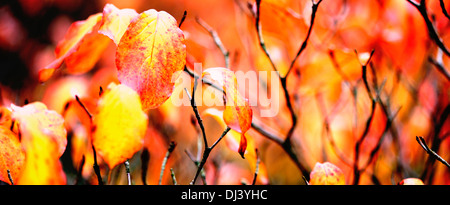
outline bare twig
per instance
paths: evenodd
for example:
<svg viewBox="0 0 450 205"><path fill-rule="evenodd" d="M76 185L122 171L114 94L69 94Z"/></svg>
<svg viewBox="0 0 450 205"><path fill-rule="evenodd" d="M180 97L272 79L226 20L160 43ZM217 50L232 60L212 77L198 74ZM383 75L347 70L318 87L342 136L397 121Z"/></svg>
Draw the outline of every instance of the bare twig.
<svg viewBox="0 0 450 205"><path fill-rule="evenodd" d="M426 7L426 0L421 0L420 3L420 4L412 0L407 0L408 2L418 10L424 20L427 27L428 32L430 37L436 44L446 55L450 57L450 52L442 41L437 32L433 24L428 16L428 13Z"/></svg>
<svg viewBox="0 0 450 205"><path fill-rule="evenodd" d="M259 170L260 159L258 149L255 149L256 157L256 163L254 175L253 182L252 180L252 185L255 185L256 183L257 178Z"/></svg>
<svg viewBox="0 0 450 205"><path fill-rule="evenodd" d="M187 16L187 11L185 10L181 19L178 27L181 27L185 20Z"/></svg>
<svg viewBox="0 0 450 205"><path fill-rule="evenodd" d="M440 0L440 6L442 10L442 12L447 18L448 19L450 20L450 16L447 11L445 7L444 1L442 0Z"/></svg>
<svg viewBox="0 0 450 205"><path fill-rule="evenodd" d="M441 157L435 152L429 148L425 141L423 137L419 136L416 136L416 140L421 146L428 154L436 159L445 165L449 168L450 168L450 164Z"/></svg>
<svg viewBox="0 0 450 205"><path fill-rule="evenodd" d="M99 185L103 185L102 177L101 176L100 169L98 165L96 153L96 150L93 144L92 145L93 154L94 162L93 166L94 170L95 174L96 172L98 183ZM76 100L79 104L84 110L88 116L90 120L91 128L92 130L93 122L92 115L87 108L81 101L77 95L75 95Z"/></svg>
<svg viewBox="0 0 450 205"><path fill-rule="evenodd" d="M173 141L171 141L169 145L168 151L167 151L164 159L163 160L161 168L159 180L158 185L161 185L164 172L167 162L172 153L176 146L176 143Z"/></svg>
<svg viewBox="0 0 450 205"><path fill-rule="evenodd" d="M216 45L220 50L222 53L224 57L225 63L225 67L228 68L229 68L229 51L226 49L218 35L216 31L204 21L200 18L198 17L194 18L196 19L197 23L201 26L206 30L207 30L213 39Z"/></svg>
<svg viewBox="0 0 450 205"><path fill-rule="evenodd" d="M77 175L75 181L75 185L80 183L80 182L82 178L82 172L85 162L85 155L83 155L81 160L80 163L80 164L77 171Z"/></svg>
<svg viewBox="0 0 450 205"><path fill-rule="evenodd" d="M198 177L210 154L210 153L212 150L221 140L230 130L232 128L227 127L226 128L222 134L211 147L206 147L205 145L205 149L203 153L202 159L199 164L198 167L196 174L194 178L191 182L190 184L193 185Z"/></svg>
<svg viewBox="0 0 450 205"><path fill-rule="evenodd" d="M11 183L11 185L14 185L14 183L9 169L7 169L7 174L9 179Z"/></svg>
<svg viewBox="0 0 450 205"><path fill-rule="evenodd" d="M150 157L150 154L148 150L144 147L142 152L141 155L141 177L143 184L143 185L147 185L147 175L148 165Z"/></svg>
<svg viewBox="0 0 450 205"><path fill-rule="evenodd" d="M194 158L191 153L187 150L185 150L185 152L186 154L195 165L197 168L199 165L200 164L198 160L194 159ZM204 171L202 168L200 175L201 178L203 182L203 185L207 185L206 178L206 176Z"/></svg>
<svg viewBox="0 0 450 205"><path fill-rule="evenodd" d="M440 63L431 57L428 57L428 61L435 66L438 71L442 74L443 74L445 78L449 81L450 81L450 75L447 71L443 64L441 63Z"/></svg>
<svg viewBox="0 0 450 205"><path fill-rule="evenodd" d="M170 168L171 175L172 179L173 185L178 185L175 175L174 170L173 172L173 168Z"/></svg>
<svg viewBox="0 0 450 205"><path fill-rule="evenodd" d="M132 184L131 180L130 165L128 159L124 162L124 163L126 171L127 177L127 181L128 185L131 185Z"/></svg>
<svg viewBox="0 0 450 205"><path fill-rule="evenodd" d="M274 71L278 71L274 63L268 52L263 38L261 26L260 19L260 8L261 0L256 0L256 13L255 20L256 18L255 24L258 35L258 38L260 46L265 54L269 60ZM277 72L278 75L281 79L279 72Z"/></svg>
<svg viewBox="0 0 450 205"><path fill-rule="evenodd" d="M307 43L310 37L314 23L315 19L316 13L322 0L320 0L316 3L312 0L313 5L312 6L312 11L310 21L310 25L306 36L300 48L295 57L292 61L286 75L287 76L290 72L294 66L296 61L301 54L303 52L307 45Z"/></svg>

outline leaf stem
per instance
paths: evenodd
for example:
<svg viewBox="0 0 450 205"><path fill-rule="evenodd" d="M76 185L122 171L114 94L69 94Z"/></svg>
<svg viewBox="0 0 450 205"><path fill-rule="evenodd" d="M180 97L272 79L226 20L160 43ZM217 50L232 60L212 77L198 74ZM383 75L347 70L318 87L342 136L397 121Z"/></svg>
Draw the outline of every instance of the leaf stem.
<svg viewBox="0 0 450 205"><path fill-rule="evenodd" d="M99 185L103 185L102 177L101 176L100 169L98 165L97 160L96 150L94 146L91 141L92 146L94 162L93 167L95 172L97 176L98 182ZM91 132L94 127L93 126L93 119L92 115L87 108L81 101L77 95L75 95L76 100L78 103L84 110L88 116L90 120L91 128Z"/></svg>

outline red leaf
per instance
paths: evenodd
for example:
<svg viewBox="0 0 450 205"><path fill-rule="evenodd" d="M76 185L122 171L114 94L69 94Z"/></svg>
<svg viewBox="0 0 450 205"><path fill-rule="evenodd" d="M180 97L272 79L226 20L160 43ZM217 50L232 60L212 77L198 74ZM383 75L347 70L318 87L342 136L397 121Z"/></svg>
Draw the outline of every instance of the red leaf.
<svg viewBox="0 0 450 205"><path fill-rule="evenodd" d="M179 71L183 70L186 60L186 50L185 41L183 33L178 27L176 20L169 14L163 11L158 12L152 9L144 12L132 20L123 36L119 42L116 54L116 63L118 71L118 78L120 82L134 89L140 96L144 111L158 107L168 99L173 91L175 79L179 76Z"/></svg>

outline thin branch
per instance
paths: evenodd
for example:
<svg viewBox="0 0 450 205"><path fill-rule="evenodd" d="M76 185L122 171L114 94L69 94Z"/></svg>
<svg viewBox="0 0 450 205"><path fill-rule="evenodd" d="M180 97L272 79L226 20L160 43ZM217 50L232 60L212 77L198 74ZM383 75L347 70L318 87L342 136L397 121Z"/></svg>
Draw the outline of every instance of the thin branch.
<svg viewBox="0 0 450 205"><path fill-rule="evenodd" d="M97 159L96 150L93 144L92 145L92 146L94 162L93 166L95 174L97 175L98 184L101 185L103 185L102 177L101 176L100 169L98 165ZM84 110L88 116L90 120L91 128L92 130L93 122L92 115L87 108L81 101L77 95L75 95L76 100L78 103Z"/></svg>
<svg viewBox="0 0 450 205"><path fill-rule="evenodd" d="M127 177L127 181L128 185L131 185L132 183L131 179L130 166L128 159L124 162L124 163L126 171Z"/></svg>
<svg viewBox="0 0 450 205"><path fill-rule="evenodd" d="M150 154L148 150L144 147L142 152L141 155L141 177L143 184L143 185L147 185L147 175L148 165L150 157Z"/></svg>
<svg viewBox="0 0 450 205"><path fill-rule="evenodd" d="M218 35L216 31L204 21L201 18L197 17L196 18L196 22L206 30L207 30L213 39L216 45L220 50L222 53L224 57L225 63L225 67L228 68L229 68L229 51L226 49Z"/></svg>
<svg viewBox="0 0 450 205"><path fill-rule="evenodd" d="M11 185L14 185L14 183L9 169L7 169L7 174L9 179L11 183Z"/></svg>
<svg viewBox="0 0 450 205"><path fill-rule="evenodd" d="M306 36L300 48L295 57L292 61L285 77L288 75L294 66L296 61L301 54L305 49L307 45L307 43L310 37L314 23L317 10L318 10L319 4L323 1L321 0L320 0L316 3L312 0L313 5L312 6L312 12L310 21L310 25Z"/></svg>
<svg viewBox="0 0 450 205"><path fill-rule="evenodd" d="M174 185L178 185L175 175L174 170L173 172L173 168L170 168L171 176L173 184Z"/></svg>
<svg viewBox="0 0 450 205"><path fill-rule="evenodd" d="M176 143L173 141L171 141L169 145L168 151L167 151L164 159L163 160L161 168L159 180L158 185L161 185L164 172L167 162L172 153L176 146Z"/></svg>
<svg viewBox="0 0 450 205"><path fill-rule="evenodd" d="M195 93L198 83L198 78L194 77L194 84L192 92L192 97L189 93L185 87L185 90L186 92L190 101L194 113L201 130L205 146L206 147L208 147L208 143L207 141L206 134L202 119L197 107L195 100Z"/></svg>
<svg viewBox="0 0 450 205"><path fill-rule="evenodd" d="M256 183L257 178L259 170L260 158L259 153L257 148L255 149L256 157L256 163L254 177L252 183L252 185L255 185Z"/></svg>
<svg viewBox="0 0 450 205"><path fill-rule="evenodd" d="M425 141L423 137L419 136L416 136L416 140L419 144L428 154L436 159L445 165L449 168L450 168L450 164L441 157L435 152L429 148Z"/></svg>
<svg viewBox="0 0 450 205"><path fill-rule="evenodd" d="M256 0L256 13L255 20L256 18L255 24L258 36L258 38L260 46L265 54L269 60L274 71L278 71L274 63L268 52L263 38L261 26L260 19L260 8L261 0ZM279 72L277 72L278 75L281 79Z"/></svg>
<svg viewBox="0 0 450 205"><path fill-rule="evenodd" d="M185 20L187 16L187 11L185 10L181 19L178 27L181 27Z"/></svg>
<svg viewBox="0 0 450 205"><path fill-rule="evenodd" d="M186 154L195 165L197 168L199 165L200 164L198 160L194 159L194 158L191 153L187 150L185 150L185 152ZM203 185L207 185L206 178L206 176L204 171L202 168L200 175L201 178L203 182Z"/></svg>
<svg viewBox="0 0 450 205"><path fill-rule="evenodd" d="M407 0L408 2L418 10L424 20L427 27L428 32L430 37L436 44L446 55L450 57L450 52L442 41L437 32L433 24L428 16L428 14L426 6L426 0L421 0L420 4L416 2L411 0Z"/></svg>
<svg viewBox="0 0 450 205"><path fill-rule="evenodd" d="M198 177L210 154L210 153L212 150L219 142L230 130L232 128L227 127L226 128L222 134L211 147L206 147L205 145L205 149L203 153L202 159L198 166L198 168L196 174L194 178L191 182L191 183L189 184L194 185Z"/></svg>
<svg viewBox="0 0 450 205"><path fill-rule="evenodd" d="M370 129L373 118L376 105L376 100L373 96L367 80L367 66L370 62L373 56L374 52L374 50L372 50L369 57L365 63L364 61L364 63L360 61L362 72L362 78L368 95L371 100L372 103L371 108L371 112L368 119L367 119L365 127L363 132L359 139L357 141L355 145L355 151L353 169L354 173L353 184L356 185L358 184L360 177L359 160L360 152L360 148L364 140L368 134ZM355 49L355 53L359 59L358 53Z"/></svg>
<svg viewBox="0 0 450 205"><path fill-rule="evenodd" d="M445 7L444 1L442 0L440 0L440 6L442 10L442 12L445 16L446 18L450 20L450 16L447 11Z"/></svg>
<svg viewBox="0 0 450 205"><path fill-rule="evenodd" d="M83 155L81 160L80 163L80 164L77 171L77 175L75 181L75 185L79 184L82 178L82 172L85 162L85 155Z"/></svg>
<svg viewBox="0 0 450 205"><path fill-rule="evenodd" d="M438 71L442 74L443 74L445 78L449 81L450 81L450 75L447 71L443 64L440 63L431 57L428 57L428 61L435 66Z"/></svg>

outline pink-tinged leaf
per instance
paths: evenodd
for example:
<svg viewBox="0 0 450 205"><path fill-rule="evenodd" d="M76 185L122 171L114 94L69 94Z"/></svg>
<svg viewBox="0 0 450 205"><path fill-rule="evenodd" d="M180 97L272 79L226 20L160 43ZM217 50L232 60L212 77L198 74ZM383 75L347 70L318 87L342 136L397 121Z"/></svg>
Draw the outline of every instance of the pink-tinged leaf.
<svg viewBox="0 0 450 205"><path fill-rule="evenodd" d="M103 10L103 19L101 27L100 25L99 33L109 37L117 45L119 44L120 40L125 32L131 20L139 14L135 10L131 9L119 9L111 4L106 4Z"/></svg>
<svg viewBox="0 0 450 205"><path fill-rule="evenodd" d="M19 123L19 129L22 134L26 132L30 133L31 131L26 129L38 129L33 131L33 133L38 133L46 137L51 138L58 144L58 150L54 154L59 157L63 154L66 148L67 142L67 133L64 124L64 119L61 115L56 112L52 110L48 110L45 104L38 102L34 102L21 107L11 105L13 112L11 117Z"/></svg>
<svg viewBox="0 0 450 205"><path fill-rule="evenodd" d="M116 54L116 64L118 71L118 77L119 81L135 90L140 96L144 111L158 107L170 97L173 91L175 80L183 69L186 61L186 49L184 36L183 32L179 29L176 21L171 15L163 11L158 12L152 9L140 14L131 21L126 31L119 42Z"/></svg>
<svg viewBox="0 0 450 205"><path fill-rule="evenodd" d="M415 178L407 178L405 179L403 179L400 183L399 181L398 185L424 185L423 181L421 179Z"/></svg>
<svg viewBox="0 0 450 205"><path fill-rule="evenodd" d="M345 185L345 178L343 173L341 169L333 164L328 162L324 162L326 163L316 163L316 164L313 170L310 174L310 182L308 182L312 185Z"/></svg>

